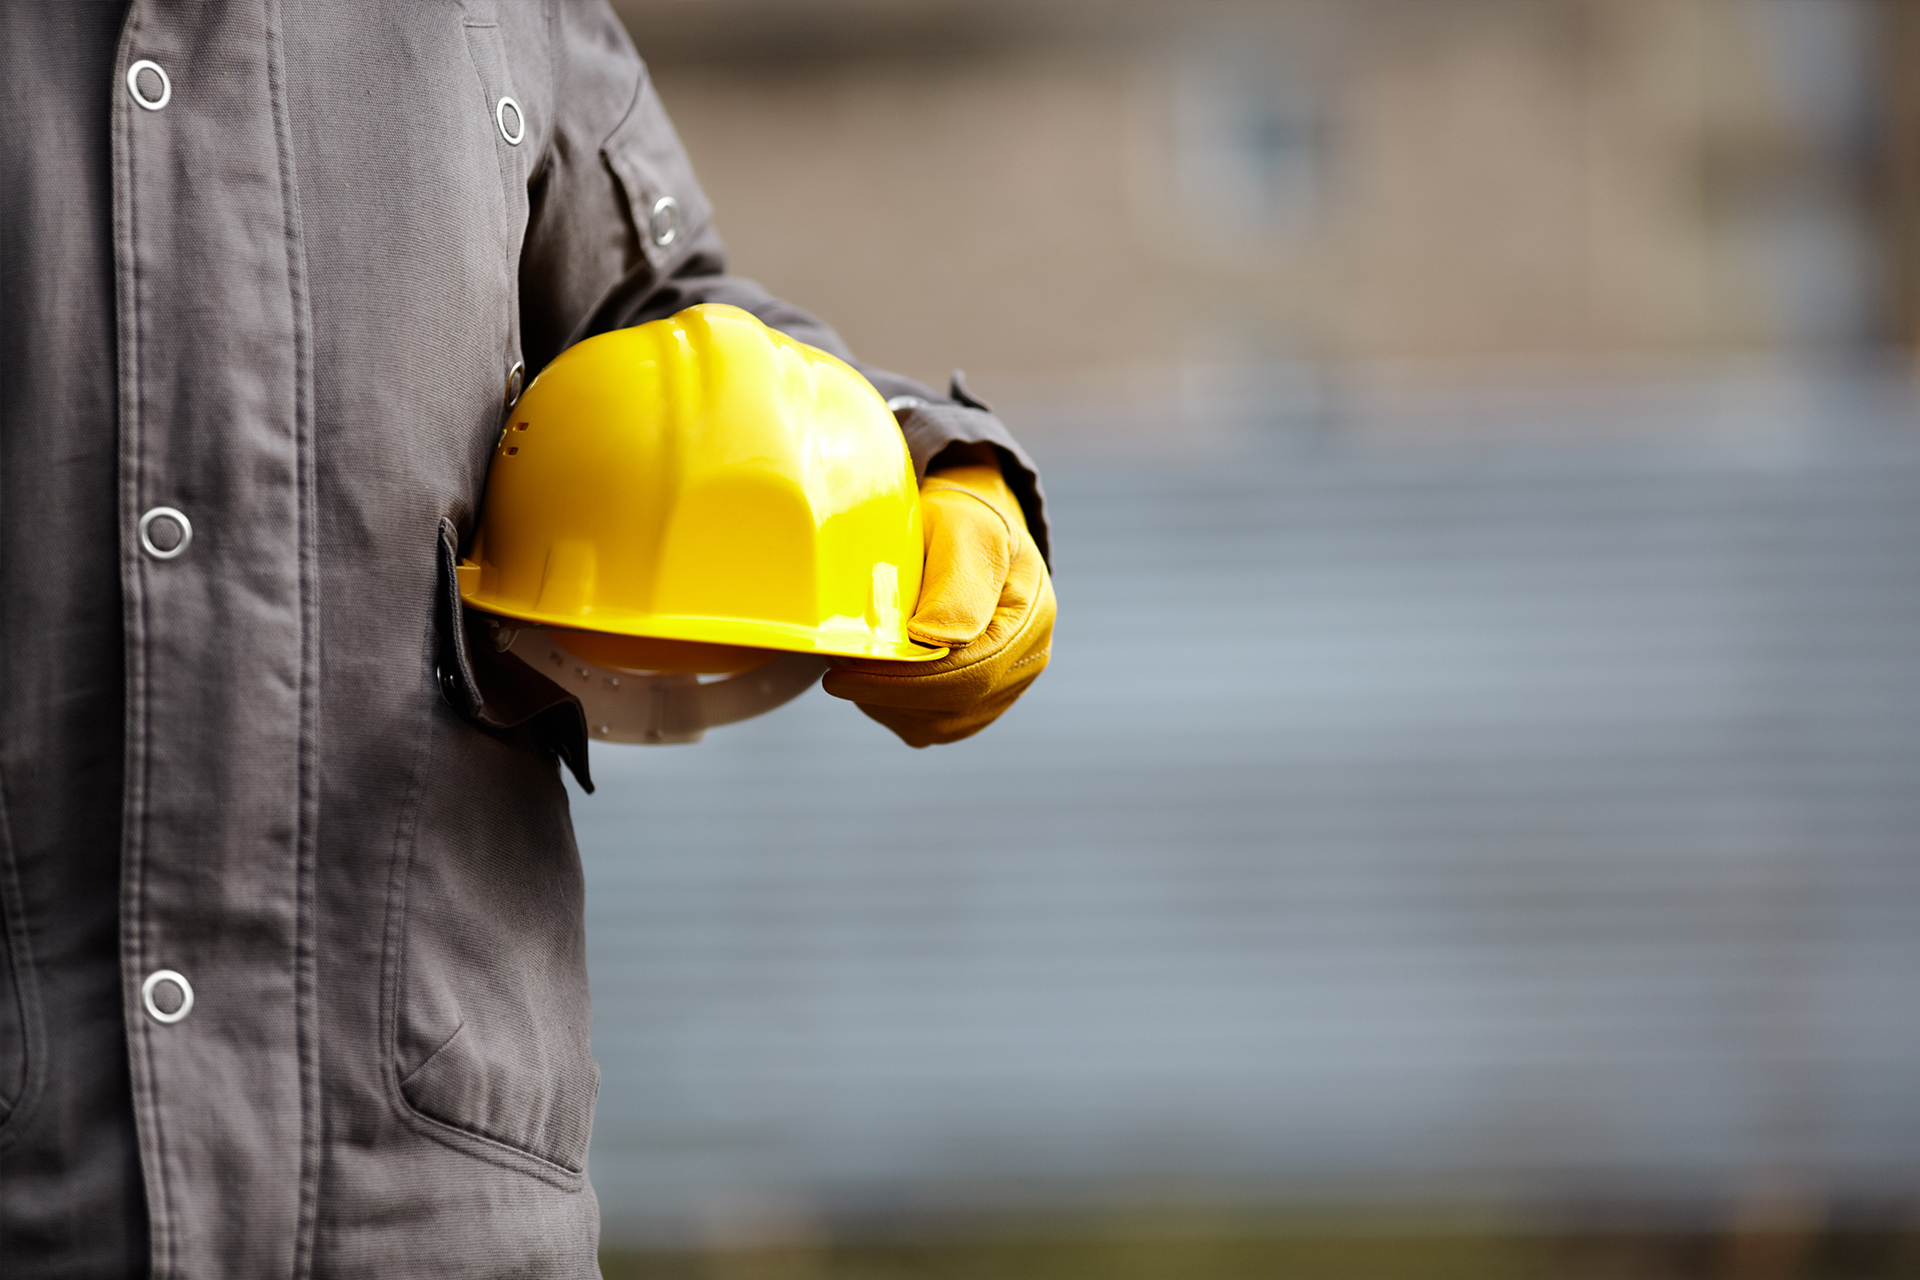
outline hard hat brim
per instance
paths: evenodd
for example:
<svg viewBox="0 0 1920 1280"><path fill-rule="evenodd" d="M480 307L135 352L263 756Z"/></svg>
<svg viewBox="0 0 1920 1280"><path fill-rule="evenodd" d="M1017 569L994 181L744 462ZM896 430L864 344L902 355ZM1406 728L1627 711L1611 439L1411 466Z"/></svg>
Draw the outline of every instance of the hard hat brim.
<svg viewBox="0 0 1920 1280"><path fill-rule="evenodd" d="M461 591L465 606L501 617L537 625L605 634L745 647L827 656L917 663L944 659L951 650L912 643L896 644L871 636L863 619L858 621L859 630L739 618L648 614L625 615L601 609L587 615L552 613L521 608L478 592Z"/></svg>

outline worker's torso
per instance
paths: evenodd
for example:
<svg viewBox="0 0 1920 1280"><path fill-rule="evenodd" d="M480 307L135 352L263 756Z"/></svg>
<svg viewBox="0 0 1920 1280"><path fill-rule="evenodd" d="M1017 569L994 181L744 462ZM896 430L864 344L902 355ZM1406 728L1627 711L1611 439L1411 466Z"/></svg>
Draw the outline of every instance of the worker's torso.
<svg viewBox="0 0 1920 1280"><path fill-rule="evenodd" d="M434 674L437 529L442 518L468 529L509 390L578 334L616 282L643 293L689 246L706 210L629 47L604 8L515 3L13 5L1 11L0 267L11 363L0 386L0 923L0 1270L10 1277L137 1270L149 1244L161 1273L202 1277L300 1274L462 1275L590 1273L596 1212L582 1172L597 1076L589 1054L578 865L554 761L521 736L480 733L441 703ZM668 195L678 225L649 229L646 216Z"/></svg>

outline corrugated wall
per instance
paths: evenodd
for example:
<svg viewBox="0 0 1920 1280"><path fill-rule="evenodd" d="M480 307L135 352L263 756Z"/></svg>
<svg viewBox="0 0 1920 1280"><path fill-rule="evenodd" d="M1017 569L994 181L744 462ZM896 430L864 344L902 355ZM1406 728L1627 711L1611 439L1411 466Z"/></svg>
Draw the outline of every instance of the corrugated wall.
<svg viewBox="0 0 1920 1280"><path fill-rule="evenodd" d="M801 1212L1061 1204L1168 1194L1699 1205L1760 1184L1849 1201L1901 1198L1920 1186L1920 447L1907 402L1864 383L1748 400L1715 428L1596 442L1372 451L1275 432L1200 462L1051 468L1062 617L1053 668L1001 725L965 744L917 753L821 693L692 748L595 748L601 791L575 808L587 873L601 1092L592 1167L613 1238L759 1204Z"/></svg>

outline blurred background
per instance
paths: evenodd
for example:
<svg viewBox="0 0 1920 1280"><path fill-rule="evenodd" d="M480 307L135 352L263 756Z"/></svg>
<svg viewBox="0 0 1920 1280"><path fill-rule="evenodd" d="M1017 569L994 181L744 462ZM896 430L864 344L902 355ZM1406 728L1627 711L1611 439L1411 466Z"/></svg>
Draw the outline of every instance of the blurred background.
<svg viewBox="0 0 1920 1280"><path fill-rule="evenodd" d="M1920 297L1920 7L1903 0L631 0L617 4L692 153L739 270L831 320L864 358L942 387L955 366L1033 449L1050 495L1061 616L1052 669L999 725L969 742L919 753L820 692L691 747L597 749L598 794L577 796L602 1080L592 1156L612 1280L622 1277L1459 1277L1920 1277Z"/></svg>

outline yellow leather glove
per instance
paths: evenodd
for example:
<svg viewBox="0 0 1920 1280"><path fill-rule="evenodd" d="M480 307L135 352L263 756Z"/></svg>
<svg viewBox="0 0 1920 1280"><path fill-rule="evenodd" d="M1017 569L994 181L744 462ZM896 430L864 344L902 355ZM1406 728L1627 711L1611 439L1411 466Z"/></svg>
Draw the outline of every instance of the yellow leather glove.
<svg viewBox="0 0 1920 1280"><path fill-rule="evenodd" d="M1056 604L1047 569L1027 528L1018 503L995 465L963 465L929 475L920 485L926 560L920 597L907 629L913 639L954 650L941 660L913 664L845 659L828 672L823 685L828 693L851 701L914 748L955 741L977 733L1006 710L1048 664Z"/></svg>

